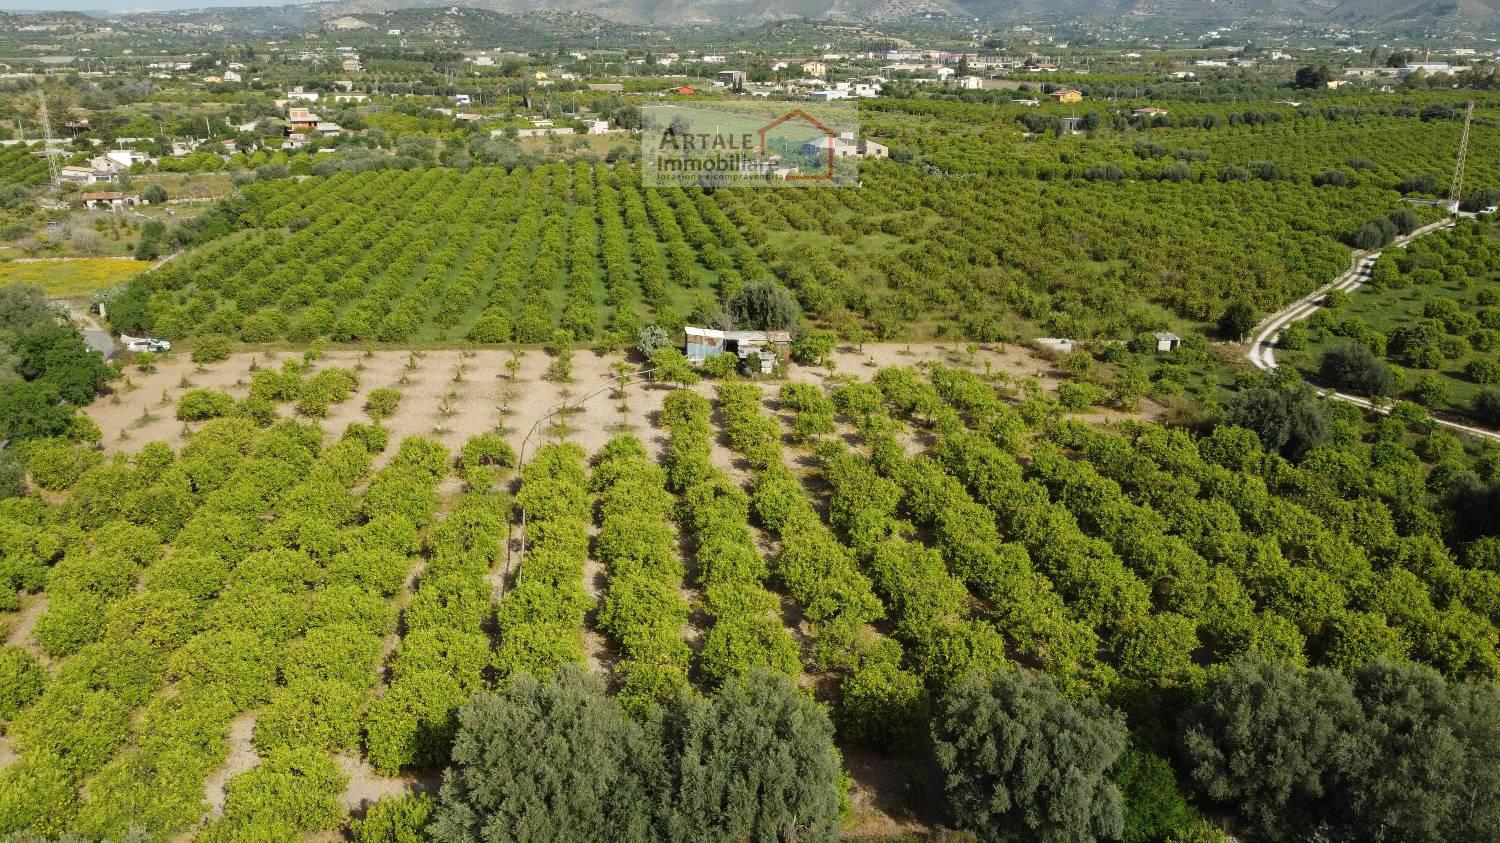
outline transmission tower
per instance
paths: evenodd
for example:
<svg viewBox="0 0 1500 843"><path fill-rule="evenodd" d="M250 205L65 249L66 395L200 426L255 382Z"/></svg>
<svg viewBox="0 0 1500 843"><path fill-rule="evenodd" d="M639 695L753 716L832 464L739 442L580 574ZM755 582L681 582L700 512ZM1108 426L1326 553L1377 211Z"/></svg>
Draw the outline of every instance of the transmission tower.
<svg viewBox="0 0 1500 843"><path fill-rule="evenodd" d="M44 140L44 153L48 162L52 187L55 192L60 187L60 177L54 149L48 109L44 92L39 88L37 92L39 103L39 118L42 125Z"/></svg>
<svg viewBox="0 0 1500 843"><path fill-rule="evenodd" d="M1452 214L1456 217L1458 213L1461 200L1461 192L1465 169L1467 148L1469 143L1471 122L1474 109L1474 101L1469 101L1467 108L1457 157L1457 161L1449 196Z"/></svg>

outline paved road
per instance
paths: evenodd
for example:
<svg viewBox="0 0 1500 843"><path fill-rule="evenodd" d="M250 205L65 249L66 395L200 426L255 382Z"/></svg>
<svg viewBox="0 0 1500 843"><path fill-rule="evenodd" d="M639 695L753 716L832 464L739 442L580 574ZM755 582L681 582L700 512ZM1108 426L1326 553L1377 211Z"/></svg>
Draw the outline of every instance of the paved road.
<svg viewBox="0 0 1500 843"><path fill-rule="evenodd" d="M1267 371L1277 368L1274 351L1274 345L1282 330L1291 323L1307 318L1319 309L1319 301L1331 290L1352 292L1368 281L1374 264L1382 253L1374 252L1363 255L1356 253L1348 270L1333 281L1268 317L1256 327L1247 355L1251 363L1259 369ZM1467 434L1500 441L1500 433L1433 416L1435 423L1443 427ZM1377 406L1368 399L1331 390L1318 389L1320 395L1384 413L1389 411L1387 407ZM1452 226L1452 220L1444 220L1423 227L1393 242L1394 247L1401 248L1417 237Z"/></svg>
<svg viewBox="0 0 1500 843"><path fill-rule="evenodd" d="M107 360L112 356L117 347L113 336L100 325L93 314L71 302L61 302L66 308L70 319L77 324L89 348L99 353Z"/></svg>

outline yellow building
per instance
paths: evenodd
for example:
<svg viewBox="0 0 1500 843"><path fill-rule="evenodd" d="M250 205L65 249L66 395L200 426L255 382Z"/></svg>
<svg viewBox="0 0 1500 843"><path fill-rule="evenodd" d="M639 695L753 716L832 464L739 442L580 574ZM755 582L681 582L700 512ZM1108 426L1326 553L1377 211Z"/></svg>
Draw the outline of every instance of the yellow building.
<svg viewBox="0 0 1500 843"><path fill-rule="evenodd" d="M1047 94L1052 101L1060 103L1075 103L1083 101L1084 97L1079 91L1072 89L1063 89Z"/></svg>

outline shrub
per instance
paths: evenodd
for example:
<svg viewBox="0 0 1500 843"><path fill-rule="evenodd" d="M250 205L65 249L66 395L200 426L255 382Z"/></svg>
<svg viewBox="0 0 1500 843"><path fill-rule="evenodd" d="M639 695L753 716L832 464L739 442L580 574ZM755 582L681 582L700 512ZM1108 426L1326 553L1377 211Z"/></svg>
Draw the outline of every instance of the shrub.
<svg viewBox="0 0 1500 843"><path fill-rule="evenodd" d="M443 671L409 673L402 681L393 683L386 693L372 703L364 724L368 736L367 754L372 765L383 774L392 775L404 767L440 765L447 759L456 729L455 712L469 700L469 694L455 678Z"/></svg>
<svg viewBox="0 0 1500 843"><path fill-rule="evenodd" d="M489 432L476 435L468 440L462 448L458 460L461 476L472 486L482 485L482 481L493 478L495 471L502 468L514 467L517 458L515 452L499 434Z"/></svg>
<svg viewBox="0 0 1500 843"><path fill-rule="evenodd" d="M184 393L177 403L175 417L180 421L202 421L229 415L235 408L234 399L226 393L204 388L197 388Z"/></svg>
<svg viewBox="0 0 1500 843"><path fill-rule="evenodd" d="M46 674L34 658L22 648L0 645L0 720L11 720L24 707L41 695L46 678Z"/></svg>
<svg viewBox="0 0 1500 843"><path fill-rule="evenodd" d="M268 756L262 765L232 778L225 787L226 797L222 831L217 825L206 828L204 840L257 839L257 833L242 836L233 833L237 827L245 828L265 823L305 831L318 831L336 828L342 823L345 814L338 800L347 785L348 778L325 752L310 748L275 751Z"/></svg>
<svg viewBox="0 0 1500 843"><path fill-rule="evenodd" d="M1411 392L1415 402L1425 407L1436 407L1445 404L1451 397L1451 388L1447 380L1443 377L1430 373L1423 373L1413 386Z"/></svg>
<svg viewBox="0 0 1500 843"><path fill-rule="evenodd" d="M32 479L40 488L49 491L62 491L72 486L85 471L103 463L103 454L92 448L74 444L58 439L45 439L26 443L22 452Z"/></svg>
<svg viewBox="0 0 1500 843"><path fill-rule="evenodd" d="M1166 840L1182 841L1202 821L1178 786L1172 767L1165 759L1132 748L1122 755L1110 775L1122 794L1124 803L1124 843L1153 843Z"/></svg>
<svg viewBox="0 0 1500 843"><path fill-rule="evenodd" d="M393 388L383 387L371 391L366 398L365 409L371 418L378 422L392 416L397 408L402 398L402 392Z"/></svg>
<svg viewBox="0 0 1500 843"><path fill-rule="evenodd" d="M229 358L232 348L232 341L230 337L220 334L205 334L195 340L191 358L194 363L201 364L208 364L222 361Z"/></svg>
<svg viewBox="0 0 1500 843"><path fill-rule="evenodd" d="M357 442L370 454L382 453L388 445L390 431L379 423L367 424L360 422L351 422L345 429L341 439Z"/></svg>
<svg viewBox="0 0 1500 843"><path fill-rule="evenodd" d="M1477 384L1490 385L1500 383L1500 361L1490 358L1475 358L1466 365L1464 371L1466 378Z"/></svg>
<svg viewBox="0 0 1500 843"><path fill-rule="evenodd" d="M1344 341L1329 348L1324 352L1319 369L1322 378L1336 387L1355 391L1370 396L1381 397L1390 395L1394 386L1394 377L1389 367L1367 347L1350 341Z"/></svg>
<svg viewBox="0 0 1500 843"><path fill-rule="evenodd" d="M1312 181L1313 185L1318 187L1331 186L1341 187L1349 184L1351 180L1347 173L1339 169L1327 169L1313 176Z"/></svg>
<svg viewBox="0 0 1500 843"><path fill-rule="evenodd" d="M804 365L822 365L834 349L838 336L832 331L820 330L806 331L791 344L791 355L793 360Z"/></svg>
<svg viewBox="0 0 1500 843"><path fill-rule="evenodd" d="M1471 405L1475 416L1485 423L1494 426L1500 426L1500 390L1486 389L1478 393L1474 398Z"/></svg>
<svg viewBox="0 0 1500 843"><path fill-rule="evenodd" d="M1077 411L1102 404L1108 398L1108 391L1097 385L1080 381L1065 381L1058 385L1057 394L1059 403L1068 410Z"/></svg>
<svg viewBox="0 0 1500 843"><path fill-rule="evenodd" d="M352 821L350 830L354 843L425 843L429 840L425 829L436 807L436 800L428 793L402 796L385 796L368 808L363 819Z"/></svg>
<svg viewBox="0 0 1500 843"><path fill-rule="evenodd" d="M256 747L263 754L296 748L316 748L325 750L357 748L359 739L359 710L366 692L342 681L313 678L300 678L290 684L273 692L269 705L258 715L253 740Z"/></svg>

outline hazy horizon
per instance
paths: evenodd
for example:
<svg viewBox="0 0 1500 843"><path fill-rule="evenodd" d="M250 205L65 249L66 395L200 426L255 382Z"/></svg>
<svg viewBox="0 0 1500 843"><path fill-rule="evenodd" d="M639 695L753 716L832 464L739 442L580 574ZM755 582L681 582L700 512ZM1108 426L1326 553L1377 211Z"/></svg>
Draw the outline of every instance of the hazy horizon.
<svg viewBox="0 0 1500 843"><path fill-rule="evenodd" d="M10 0L0 0L0 11L15 12L54 11L75 11L84 13L138 11L202 8L229 6L271 6L302 5L317 0L83 0Z"/></svg>

